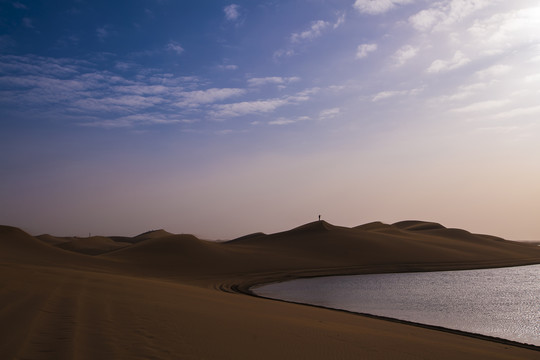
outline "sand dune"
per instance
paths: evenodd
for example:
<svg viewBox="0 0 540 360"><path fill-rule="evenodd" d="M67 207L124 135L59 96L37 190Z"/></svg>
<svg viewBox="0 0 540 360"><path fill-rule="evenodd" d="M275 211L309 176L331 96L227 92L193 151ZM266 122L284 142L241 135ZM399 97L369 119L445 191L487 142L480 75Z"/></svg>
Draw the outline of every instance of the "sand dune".
<svg viewBox="0 0 540 360"><path fill-rule="evenodd" d="M57 245L57 247L67 250L90 255L96 255L105 253L122 248L132 245L127 242L123 242L115 241L109 238L105 237L97 236L93 237L74 239L70 241L63 243Z"/></svg>
<svg viewBox="0 0 540 360"><path fill-rule="evenodd" d="M57 359L85 358L226 359L260 358L265 359L389 358L494 359L538 359L538 349L531 349L323 309L268 300L240 294L254 284L306 276L397 271L455 269L540 263L540 250L538 246L507 241L496 237L472 234L464 230L448 229L439 224L416 221L385 224L379 222L348 228L317 221L275 234L256 233L222 243L201 240L191 235L174 235L162 230L148 232L134 237L95 237L62 242L49 235L36 238L17 228L0 225L0 358ZM108 246L115 246L122 240L121 248L100 252Z"/></svg>

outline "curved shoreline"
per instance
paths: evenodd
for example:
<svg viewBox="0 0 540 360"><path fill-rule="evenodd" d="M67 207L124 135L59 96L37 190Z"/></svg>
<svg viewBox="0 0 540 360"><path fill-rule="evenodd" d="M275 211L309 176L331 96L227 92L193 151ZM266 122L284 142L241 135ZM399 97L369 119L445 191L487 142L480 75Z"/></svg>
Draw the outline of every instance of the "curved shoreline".
<svg viewBox="0 0 540 360"><path fill-rule="evenodd" d="M268 297L256 294L252 289L258 287L274 283L284 282L299 279L322 277L377 274L390 273L421 272L472 270L511 267L534 265L539 265L538 261L534 261L530 263L510 264L486 267L480 264L469 264L469 267L450 269L446 267L438 269L428 270L408 270L391 272L385 271L365 271L368 269L362 269L363 271L356 271L346 268L341 271L334 269L327 274L310 275L304 271L280 276L275 274L264 281L259 282L254 279L249 281L238 284L233 284L228 286L224 284L219 288L223 291L229 291L262 299L323 309L379 320L422 328L462 336L523 348L540 352L540 346L524 343L502 338L433 325L426 324L379 315L358 312L307 303L291 301L277 298ZM318 269L318 272L323 269Z"/></svg>

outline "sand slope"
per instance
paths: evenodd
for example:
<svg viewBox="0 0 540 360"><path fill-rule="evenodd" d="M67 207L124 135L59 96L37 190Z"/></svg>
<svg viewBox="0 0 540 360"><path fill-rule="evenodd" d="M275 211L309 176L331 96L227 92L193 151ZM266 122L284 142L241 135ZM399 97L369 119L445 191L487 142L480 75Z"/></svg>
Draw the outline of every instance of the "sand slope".
<svg viewBox="0 0 540 360"><path fill-rule="evenodd" d="M325 222L315 222L276 234L254 234L224 243L203 241L191 235L172 235L165 232L148 233L124 248L93 256L60 249L15 228L0 225L0 359L7 359L149 359L303 359L394 359L440 358L445 359L538 359L538 351L407 325L395 323L329 310L262 299L235 292L258 282L325 274L465 268L526 263L540 263L540 247L522 244L423 222L398 223L393 225L374 223L352 228L339 227ZM99 244L115 241L108 237Z"/></svg>

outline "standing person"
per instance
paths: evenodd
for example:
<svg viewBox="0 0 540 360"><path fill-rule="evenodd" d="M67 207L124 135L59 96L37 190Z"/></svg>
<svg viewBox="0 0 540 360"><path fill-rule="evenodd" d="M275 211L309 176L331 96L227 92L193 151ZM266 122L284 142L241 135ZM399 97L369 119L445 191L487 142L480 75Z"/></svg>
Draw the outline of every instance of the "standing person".
<svg viewBox="0 0 540 360"><path fill-rule="evenodd" d="M321 215L318 215L318 218L320 222L321 220Z"/></svg>

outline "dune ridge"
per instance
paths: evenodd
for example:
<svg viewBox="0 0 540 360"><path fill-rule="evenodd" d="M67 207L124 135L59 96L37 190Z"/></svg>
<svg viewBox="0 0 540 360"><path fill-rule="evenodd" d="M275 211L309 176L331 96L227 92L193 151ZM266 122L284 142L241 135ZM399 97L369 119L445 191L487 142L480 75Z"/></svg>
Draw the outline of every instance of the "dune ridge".
<svg viewBox="0 0 540 360"><path fill-rule="evenodd" d="M497 359L538 358L538 350L474 338L330 310L268 300L247 295L251 286L262 283L311 276L406 271L422 271L519 265L540 263L540 247L444 227L436 223L413 221L386 224L375 222L351 228L333 225L324 221L316 221L285 231L272 234L255 233L225 242L211 242L186 234L177 235L161 230L147 232L133 237L98 237L63 239L48 235L34 237L17 228L0 225L0 339L4 339L0 348L0 359L25 358L59 359L64 358L154 358L159 359L214 358L233 359L258 357L263 359L288 358L324 359L329 357L381 359L386 358Z"/></svg>

